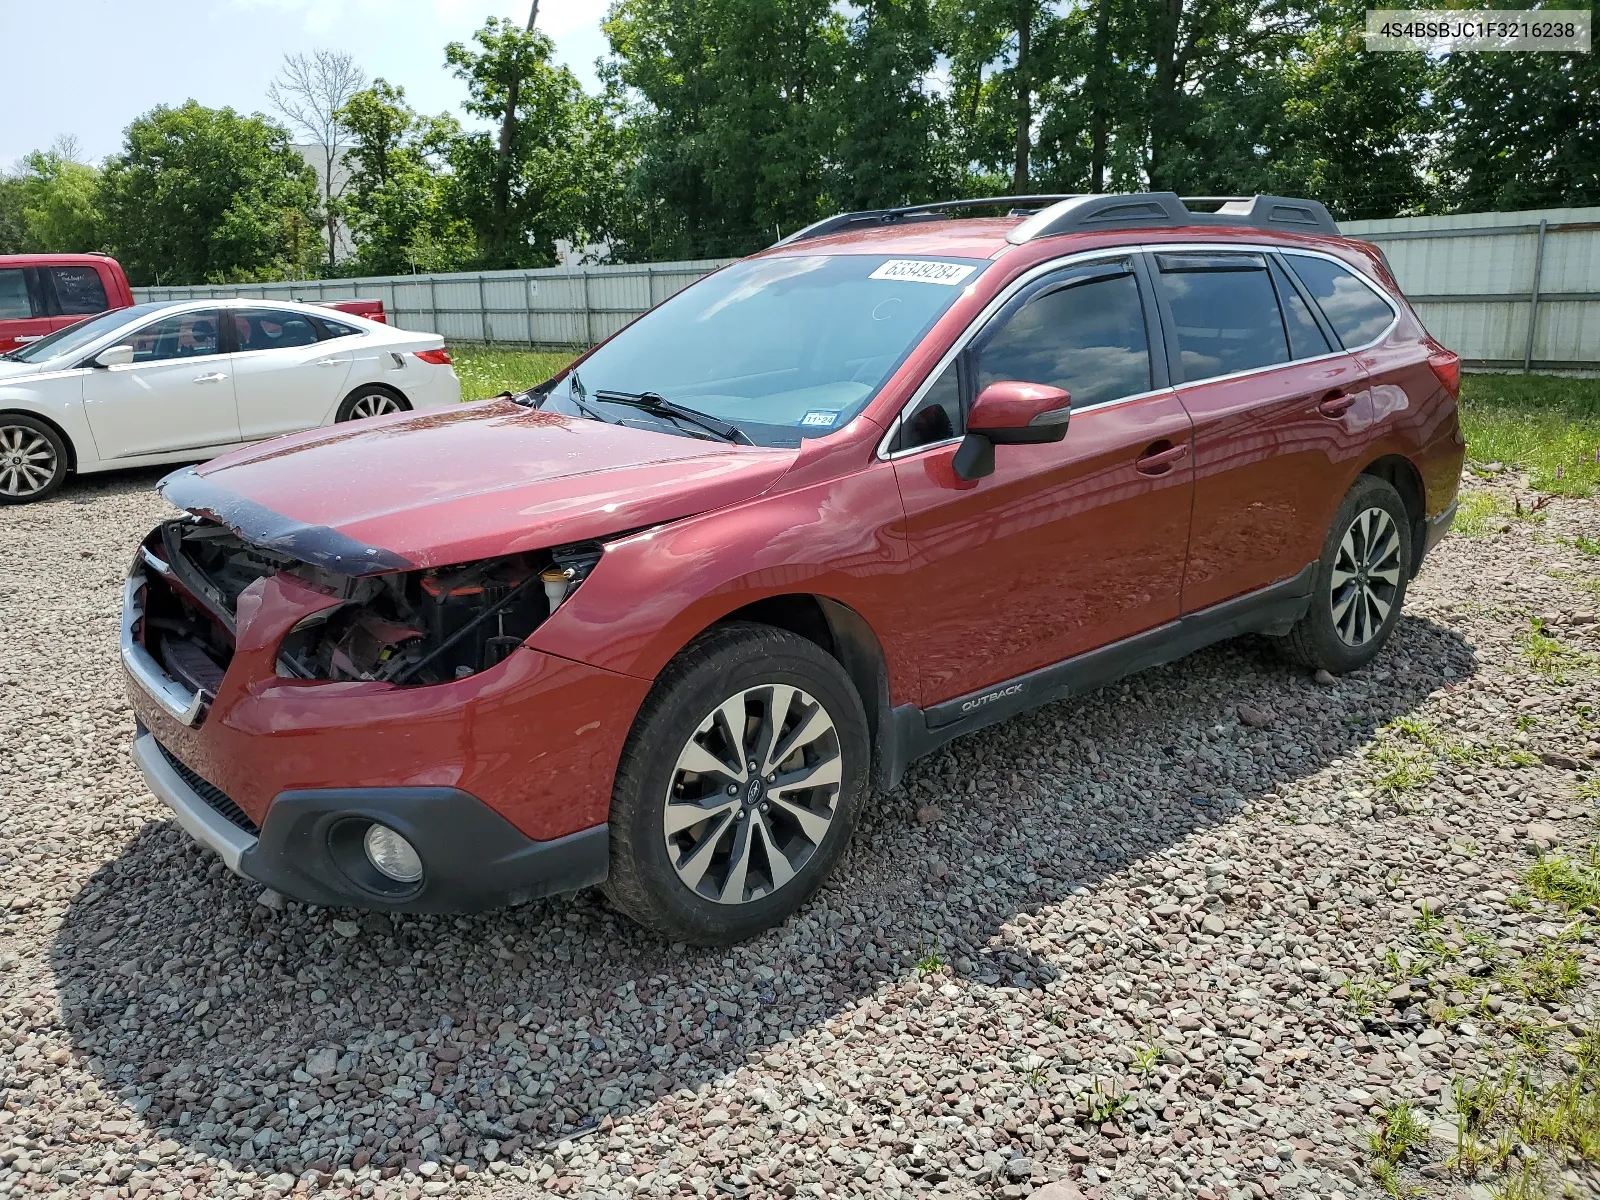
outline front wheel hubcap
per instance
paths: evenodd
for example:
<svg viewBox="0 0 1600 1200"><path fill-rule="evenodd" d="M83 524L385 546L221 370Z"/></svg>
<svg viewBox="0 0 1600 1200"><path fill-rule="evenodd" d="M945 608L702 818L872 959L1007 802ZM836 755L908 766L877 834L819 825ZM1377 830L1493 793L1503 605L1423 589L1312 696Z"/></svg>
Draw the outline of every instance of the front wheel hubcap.
<svg viewBox="0 0 1600 1200"><path fill-rule="evenodd" d="M373 393L360 396L352 407L350 415L351 419L358 419L403 411L399 403L394 397L384 393Z"/></svg>
<svg viewBox="0 0 1600 1200"><path fill-rule="evenodd" d="M1343 535L1330 577L1330 600L1334 627L1344 644L1360 648L1376 637L1394 606L1402 581L1401 542L1395 522L1386 510L1374 506L1358 514Z"/></svg>
<svg viewBox="0 0 1600 1200"><path fill-rule="evenodd" d="M842 755L837 729L823 705L801 689L782 683L747 688L725 700L705 716L678 755L665 800L662 829L669 858L682 883L702 898L730 905L760 900L791 882L821 845L835 817L842 780Z"/></svg>
<svg viewBox="0 0 1600 1200"><path fill-rule="evenodd" d="M54 478L59 465L55 449L43 435L30 428L19 426L0 427L0 493L14 497L30 496L42 491Z"/></svg>

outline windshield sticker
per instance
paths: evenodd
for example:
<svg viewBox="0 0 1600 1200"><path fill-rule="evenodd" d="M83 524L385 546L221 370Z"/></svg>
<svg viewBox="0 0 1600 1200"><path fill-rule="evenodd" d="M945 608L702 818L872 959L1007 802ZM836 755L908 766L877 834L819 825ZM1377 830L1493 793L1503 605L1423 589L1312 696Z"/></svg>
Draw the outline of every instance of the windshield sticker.
<svg viewBox="0 0 1600 1200"><path fill-rule="evenodd" d="M974 272L976 266L925 260L889 260L872 272L869 278L873 279L915 282L949 286L957 286Z"/></svg>
<svg viewBox="0 0 1600 1200"><path fill-rule="evenodd" d="M835 423L840 415L838 411L820 410L813 410L807 412L800 421L800 426L804 428L831 428Z"/></svg>

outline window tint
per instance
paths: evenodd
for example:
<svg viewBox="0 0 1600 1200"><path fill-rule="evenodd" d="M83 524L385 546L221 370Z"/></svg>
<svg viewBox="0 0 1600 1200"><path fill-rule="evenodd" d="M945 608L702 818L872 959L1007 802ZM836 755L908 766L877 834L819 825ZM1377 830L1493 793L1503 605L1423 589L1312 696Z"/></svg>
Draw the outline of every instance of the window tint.
<svg viewBox="0 0 1600 1200"><path fill-rule="evenodd" d="M1000 327L985 338L978 353L976 391L998 381L1013 380L1052 385L1069 391L1075 409L1150 390L1151 382L1150 352L1137 280L1126 266L1101 263L1072 269L1048 284L1011 315L1002 317Z"/></svg>
<svg viewBox="0 0 1600 1200"><path fill-rule="evenodd" d="M129 336L126 342L134 347L134 363L213 355L217 353L218 329L217 314L212 310L177 314L146 325Z"/></svg>
<svg viewBox="0 0 1600 1200"><path fill-rule="evenodd" d="M1297 275L1306 285L1346 348L1360 347L1374 341L1394 319L1394 311L1350 270L1327 260L1292 253L1287 258Z"/></svg>
<svg viewBox="0 0 1600 1200"><path fill-rule="evenodd" d="M1288 343L1275 292L1263 258L1245 255L1157 255L1160 282L1172 313L1184 379L1194 381L1289 361Z"/></svg>
<svg viewBox="0 0 1600 1200"><path fill-rule="evenodd" d="M340 322L323 317L318 317L317 322L322 326L324 338L336 338L354 335L361 332L355 328Z"/></svg>
<svg viewBox="0 0 1600 1200"><path fill-rule="evenodd" d="M110 305L99 272L88 266L49 267L49 273L53 283L60 314L72 316L90 315L106 311Z"/></svg>
<svg viewBox="0 0 1600 1200"><path fill-rule="evenodd" d="M905 421L893 449L900 450L940 442L956 436L964 428L964 417L961 407L960 379L957 362L953 360L919 402L916 409Z"/></svg>
<svg viewBox="0 0 1600 1200"><path fill-rule="evenodd" d="M0 320L11 319L30 319L33 315L26 279L22 268L0 269Z"/></svg>
<svg viewBox="0 0 1600 1200"><path fill-rule="evenodd" d="M243 352L286 348L314 344L318 339L317 329L306 315L286 310L268 310L246 309L232 313L236 334L237 350Z"/></svg>
<svg viewBox="0 0 1600 1200"><path fill-rule="evenodd" d="M1331 353L1333 349L1307 304L1291 280L1275 265L1273 269L1273 278L1284 313L1292 355L1297 360Z"/></svg>

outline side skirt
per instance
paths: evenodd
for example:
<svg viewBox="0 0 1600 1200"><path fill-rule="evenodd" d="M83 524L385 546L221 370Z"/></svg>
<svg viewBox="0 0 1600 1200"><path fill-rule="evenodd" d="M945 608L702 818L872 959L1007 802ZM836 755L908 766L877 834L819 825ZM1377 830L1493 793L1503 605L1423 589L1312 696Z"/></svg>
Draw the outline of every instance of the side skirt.
<svg viewBox="0 0 1600 1200"><path fill-rule="evenodd" d="M898 783L907 765L958 736L987 727L1028 709L1088 692L1138 671L1172 662L1206 646L1246 633L1286 633L1309 609L1317 566L1314 562L1289 579L1183 617L1143 633L928 708L906 704L891 711L892 741L883 759L880 781L888 788Z"/></svg>

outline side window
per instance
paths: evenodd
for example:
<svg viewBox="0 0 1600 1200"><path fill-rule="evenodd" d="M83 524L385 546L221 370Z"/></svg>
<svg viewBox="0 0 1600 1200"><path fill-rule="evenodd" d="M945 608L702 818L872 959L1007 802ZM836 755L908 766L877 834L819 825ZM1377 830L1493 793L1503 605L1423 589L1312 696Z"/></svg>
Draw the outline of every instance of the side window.
<svg viewBox="0 0 1600 1200"><path fill-rule="evenodd" d="M1286 362L1290 356L1284 323L1264 258L1252 254L1157 254L1158 277L1173 318L1184 380L1194 381Z"/></svg>
<svg viewBox="0 0 1600 1200"><path fill-rule="evenodd" d="M233 312L237 351L244 352L287 348L314 344L318 339L317 331L308 316L288 310L244 309Z"/></svg>
<svg viewBox="0 0 1600 1200"><path fill-rule="evenodd" d="M48 268L54 288L60 314L72 316L92 315L105 311L109 306L107 295L99 273L90 266L69 266Z"/></svg>
<svg viewBox="0 0 1600 1200"><path fill-rule="evenodd" d="M321 326L322 336L326 339L331 339L355 335L360 331L346 324L324 317L318 317L315 322Z"/></svg>
<svg viewBox="0 0 1600 1200"><path fill-rule="evenodd" d="M0 320L21 319L29 319L34 316L24 271L20 268L0 268Z"/></svg>
<svg viewBox="0 0 1600 1200"><path fill-rule="evenodd" d="M1275 263L1272 271L1273 279L1283 311L1293 358L1300 360L1330 353L1333 349L1302 295L1291 281Z"/></svg>
<svg viewBox="0 0 1600 1200"><path fill-rule="evenodd" d="M1394 319L1394 310L1349 269L1324 259L1301 254L1287 254L1286 259L1313 297L1346 348L1356 348L1374 341Z"/></svg>
<svg viewBox="0 0 1600 1200"><path fill-rule="evenodd" d="M1137 279L1126 264L1095 263L1069 270L1046 283L1013 312L1000 316L996 326L984 332L976 361L976 392L993 382L1013 380L1052 385L1069 391L1075 409L1147 391L1152 387L1150 350Z"/></svg>
<svg viewBox="0 0 1600 1200"><path fill-rule="evenodd" d="M964 415L962 411L959 363L959 358L950 363L919 402L916 408L903 423L892 449L899 451L948 440L964 430Z"/></svg>
<svg viewBox="0 0 1600 1200"><path fill-rule="evenodd" d="M176 314L156 321L138 330L126 340L134 347L134 363L216 355L218 348L218 320L214 310Z"/></svg>

